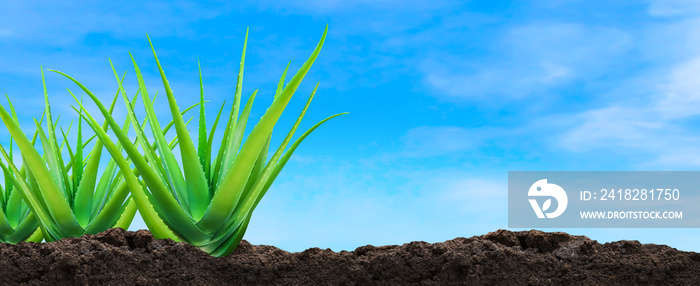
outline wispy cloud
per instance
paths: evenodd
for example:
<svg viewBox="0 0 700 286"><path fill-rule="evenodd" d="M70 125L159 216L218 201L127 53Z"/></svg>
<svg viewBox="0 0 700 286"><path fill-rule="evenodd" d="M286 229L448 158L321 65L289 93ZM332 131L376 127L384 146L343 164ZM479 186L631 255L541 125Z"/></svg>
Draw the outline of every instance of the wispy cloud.
<svg viewBox="0 0 700 286"><path fill-rule="evenodd" d="M695 15L700 13L700 2L693 0L651 0L648 9L649 15L657 17L665 17L682 16Z"/></svg>
<svg viewBox="0 0 700 286"><path fill-rule="evenodd" d="M697 57L683 62L673 67L660 86L653 98L653 109L658 117L667 120L680 119L700 115L700 81L697 80L700 73L700 53Z"/></svg>
<svg viewBox="0 0 700 286"><path fill-rule="evenodd" d="M476 147L482 141L481 134L464 128L453 126L423 126L409 129L406 134L402 139L403 143L401 154L402 157L416 158L447 155L453 154L456 152L463 152Z"/></svg>
<svg viewBox="0 0 700 286"><path fill-rule="evenodd" d="M496 96L505 100L547 94L564 84L592 80L605 75L610 67L616 62L616 58L629 50L631 45L631 36L624 31L615 28L590 26L576 23L532 23L507 29L501 33L501 39L496 41L488 56L477 58L467 53L457 54L445 54L427 59L422 68L426 82L436 89L435 95L453 100L468 99L484 101Z"/></svg>
<svg viewBox="0 0 700 286"><path fill-rule="evenodd" d="M113 36L122 37L143 37L142 31L147 28L155 35L179 34L194 33L188 26L191 22L220 15L231 9L234 5L213 3L203 5L199 2L178 0L169 2L151 2L135 4L123 3L117 3L106 1L93 1L85 3L58 3L50 1L14 2L4 3L0 15L5 26L0 28L12 30L12 41L22 41L38 42L55 46L64 46L83 40L84 36L93 33L107 33Z"/></svg>
<svg viewBox="0 0 700 286"><path fill-rule="evenodd" d="M698 166L698 160L692 159L700 156L700 148L696 147L700 139L695 122L700 114L700 85L697 80L697 76L700 72L700 50L677 62L660 62L656 69L644 74L626 79L629 82L647 82L644 86L631 86L627 89L616 91L627 93L615 96L606 105L573 115L580 122L560 135L560 146L573 151L600 150L627 152L634 150L645 153L648 158L647 163L651 166ZM640 90L640 87L650 90ZM679 41L686 40L680 37Z"/></svg>
<svg viewBox="0 0 700 286"><path fill-rule="evenodd" d="M332 0L325 1L311 0L304 0L300 1L251 1L253 5L266 8L271 8L283 13L300 12L323 15L334 14L342 17L354 12L362 11L367 13L363 15L356 15L356 20L371 18L370 15L381 12L406 15L411 12L428 12L432 10L449 8L455 5L458 1L444 0L429 1L411 0L402 1L400 0L360 0L354 1ZM385 21L394 17L385 17Z"/></svg>

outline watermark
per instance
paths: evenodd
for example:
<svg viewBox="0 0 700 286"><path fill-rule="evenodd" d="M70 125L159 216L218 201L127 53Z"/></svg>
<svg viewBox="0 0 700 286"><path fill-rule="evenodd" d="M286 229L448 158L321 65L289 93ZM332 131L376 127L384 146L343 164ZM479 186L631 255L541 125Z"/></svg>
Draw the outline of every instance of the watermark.
<svg viewBox="0 0 700 286"><path fill-rule="evenodd" d="M566 209L568 202L568 198L565 191L559 186L555 184L548 184L545 178L534 183L530 188L528 192L528 197L552 197L545 200L541 208L536 199L529 199L529 201L538 218L555 218L561 215ZM543 213L551 207L552 199L555 199L557 203L557 209L550 213Z"/></svg>
<svg viewBox="0 0 700 286"><path fill-rule="evenodd" d="M508 173L508 226L512 228L545 228L550 227L565 228L671 228L700 227L700 172L625 172L615 171L611 172L545 171L541 172L527 171L513 171Z"/></svg>

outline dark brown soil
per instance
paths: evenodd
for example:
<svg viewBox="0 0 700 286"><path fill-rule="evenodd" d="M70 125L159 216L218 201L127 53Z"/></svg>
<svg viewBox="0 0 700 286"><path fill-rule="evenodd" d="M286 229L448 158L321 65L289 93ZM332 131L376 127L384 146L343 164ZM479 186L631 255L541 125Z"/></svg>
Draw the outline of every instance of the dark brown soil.
<svg viewBox="0 0 700 286"><path fill-rule="evenodd" d="M641 244L636 241L624 241L602 244L583 236L572 236L562 232L547 233L537 230L518 232L501 230L477 237L455 239L441 243L412 242L399 246L362 246L351 252L346 251L336 252L314 248L299 253L290 253L268 245L252 245L244 240L234 253L224 258L214 258L192 246L167 240L155 240L148 231L128 232L121 229L112 229L103 233L49 243L21 243L17 245L0 244L0 285L26 284L35 285L159 285L449 285L698 285L700 281L700 253L685 252L663 245Z"/></svg>

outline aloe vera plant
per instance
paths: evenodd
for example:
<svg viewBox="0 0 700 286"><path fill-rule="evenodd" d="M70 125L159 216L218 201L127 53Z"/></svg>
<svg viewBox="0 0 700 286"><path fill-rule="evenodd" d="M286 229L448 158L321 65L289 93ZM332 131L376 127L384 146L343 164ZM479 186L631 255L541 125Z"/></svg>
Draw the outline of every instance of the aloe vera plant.
<svg viewBox="0 0 700 286"><path fill-rule="evenodd" d="M44 80L45 115L47 124L46 133L39 120L35 119L36 131L31 142L20 128L14 109L10 101L11 115L0 105L0 118L4 123L21 152L23 165L18 169L13 162L13 157L0 145L0 152L7 163L0 163L6 179L6 190L10 185L10 192L7 202L7 209L15 208L18 194L26 204L26 210L20 208L27 221L37 220L43 239L50 241L100 232L112 227L128 228L136 212L135 204L132 198L127 198L129 191L121 173L112 159L108 164L98 181L98 172L103 146L101 140L96 140L91 151L84 156L83 150L95 136L85 141L82 136L82 118L78 118L77 135L77 143L72 148L67 138L70 128L65 132L60 128L63 138L62 144L58 139L56 124L53 120L46 85ZM43 155L40 155L35 146L37 135L42 145ZM69 157L64 161L63 146L67 149ZM112 111L118 97L116 95L108 112ZM131 123L127 120L123 126L127 129ZM13 221L8 221L11 227Z"/></svg>
<svg viewBox="0 0 700 286"><path fill-rule="evenodd" d="M327 27L320 41L309 58L285 87L284 83L288 65L278 84L274 99L271 105L243 142L243 136L257 91L253 92L242 111L240 108L243 72L248 32L244 44L232 109L227 122L220 148L214 158L212 148L215 133L224 105L220 108L210 131L206 130L203 87L200 67L200 112L197 148L192 140L177 106L173 93L152 44L152 50L161 76L180 146L180 165L162 133L142 75L136 61L132 59L148 122L155 142L151 144L138 121L115 71L116 77L141 149L131 144L123 129L119 127L109 111L91 91L77 80L61 72L55 71L77 84L95 103L143 180L139 182L138 178L130 172L130 165L107 134L90 113L84 111L82 103L76 98L79 108L74 108L85 119L108 149L124 174L143 219L156 238L169 238L190 243L215 256L224 256L233 251L240 242L246 230L253 211L300 143L313 131L325 122L344 113L333 115L314 125L287 148L316 91L312 92L303 110L282 143L267 161L272 130L288 103L321 50L327 33ZM140 183L144 184L148 188L141 188Z"/></svg>
<svg viewBox="0 0 700 286"><path fill-rule="evenodd" d="M40 242L43 238L41 231L39 229L39 223L36 217L30 210L27 205L22 199L21 195L13 186L11 177L15 175L0 162L5 180L5 184L0 190L0 242L16 244L21 241L27 241Z"/></svg>
<svg viewBox="0 0 700 286"><path fill-rule="evenodd" d="M31 212L26 203L22 198L21 193L14 188L12 178L15 174L11 171L0 160L0 166L3 172L4 184L0 190L0 242L16 244L21 241L25 241L40 242L43 238L41 231L39 229L39 223L35 215ZM13 158L13 140L11 137L10 141L9 156L11 161ZM20 167L20 177L26 180L26 170ZM35 144L37 133L36 131L31 144ZM13 117L17 121L16 116ZM41 120L43 122L43 115Z"/></svg>

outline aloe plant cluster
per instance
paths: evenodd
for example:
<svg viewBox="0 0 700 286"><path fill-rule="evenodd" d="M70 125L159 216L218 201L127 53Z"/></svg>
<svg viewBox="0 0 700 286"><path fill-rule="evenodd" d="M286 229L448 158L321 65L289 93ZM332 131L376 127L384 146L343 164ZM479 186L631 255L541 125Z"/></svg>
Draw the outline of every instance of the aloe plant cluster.
<svg viewBox="0 0 700 286"><path fill-rule="evenodd" d="M3 232L12 233L8 238L7 242L16 242L13 237L29 231L31 225L41 230L33 236L21 240L39 240L39 235L48 242L63 238L97 233L112 227L128 227L135 213L136 209L132 199L127 199L129 192L112 161L98 179L98 169L104 144L97 140L90 151L84 156L84 149L94 137L83 142L80 118L78 123L76 144L72 147L67 137L70 127L67 132L59 128L64 139L59 142L57 134L57 121L53 121L45 83L44 84L45 111L40 122L35 119L36 130L31 142L26 136L19 126L15 110L8 98L12 115L0 105L0 116L21 152L22 165L19 169L15 164L13 155L0 146L0 152L7 163L0 163L5 179L5 218ZM36 150L37 135L41 143L42 155ZM46 118L46 132L40 124ZM23 224L16 225L18 218L24 218ZM64 158L62 150L67 149L68 157ZM22 203L17 202L17 198L22 198ZM115 107L113 103L109 112Z"/></svg>
<svg viewBox="0 0 700 286"><path fill-rule="evenodd" d="M93 92L73 77L59 71L51 70L74 82L91 100L104 118L102 124L86 110L83 100L70 93L77 103L72 107L78 113L77 144L68 144L67 133L60 129L64 139L59 145L55 123L52 118L45 86L46 133L37 120L36 128L43 152L43 156L20 129L12 107L12 116L0 105L0 116L22 153L22 168L14 165L12 155L0 148L7 164L1 164L6 179L2 197L2 216L0 220L0 239L6 242L52 240L102 231L111 227L127 228L137 209L149 229L156 238L167 238L192 244L214 256L223 256L231 253L241 241L253 212L295 150L306 137L323 123L344 113L333 115L317 123L296 139L292 140L319 86L314 89L293 126L277 149L272 152L270 144L273 128L321 50L328 28L309 58L295 75L285 84L288 65L278 83L273 102L244 140L244 136L257 90L252 93L241 109L243 74L248 33L245 39L231 111L223 128L223 136L219 150L213 150L215 136L225 104L220 107L211 128L207 129L201 67L199 74L200 85L199 102L181 112L152 44L152 49L163 84L172 121L164 127L159 123L154 107L155 96L151 97L138 64L132 59L138 86L135 96L130 99L113 64L112 67L117 84L117 94L109 107L104 105ZM200 107L196 143L188 130L183 114L196 106ZM111 114L118 97L122 98L127 111L127 118L120 126ZM82 150L87 146L80 131L84 120L96 137L91 151L86 154ZM103 148L112 156L98 181L98 167ZM147 116L140 121L135 112L137 97ZM175 130L174 139L165 139L172 126ZM128 133L132 128L135 134L133 142ZM179 144L179 160L173 148Z"/></svg>

